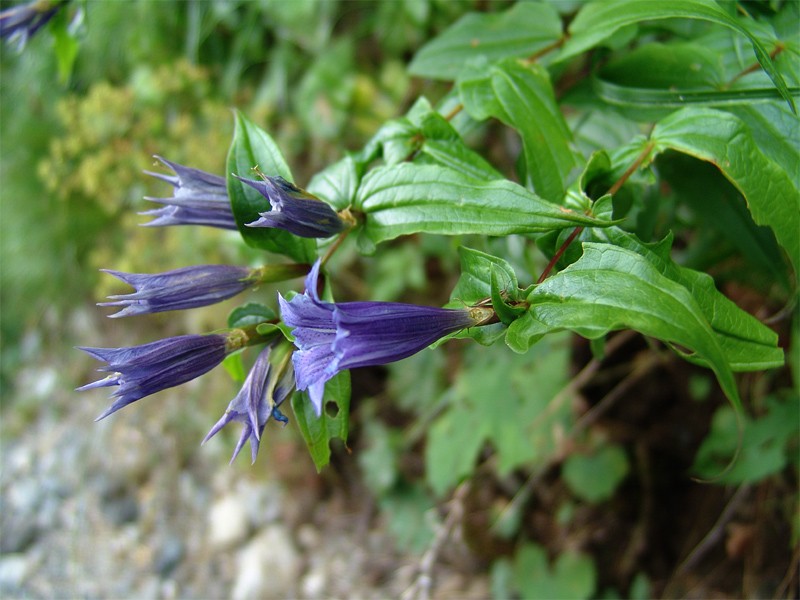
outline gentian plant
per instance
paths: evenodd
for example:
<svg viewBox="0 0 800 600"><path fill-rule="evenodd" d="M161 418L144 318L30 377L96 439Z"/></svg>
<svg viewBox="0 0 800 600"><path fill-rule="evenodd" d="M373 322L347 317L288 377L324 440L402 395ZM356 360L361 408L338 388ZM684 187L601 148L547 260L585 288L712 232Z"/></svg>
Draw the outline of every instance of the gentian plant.
<svg viewBox="0 0 800 600"><path fill-rule="evenodd" d="M660 200L645 199L641 190L657 178L676 189L675 157L713 165L735 189L740 215L768 246L789 303L800 258L800 208L795 165L760 145L796 115L796 87L786 85L797 56L780 62L781 42L765 40L713 2L605 2L584 4L566 30L553 4L522 2L497 15L469 15L420 50L409 67L414 75L454 82L452 90L437 106L420 97L405 114L383 125L363 148L320 171L301 190L273 138L237 110L225 178L158 158L174 174L148 173L173 186L173 197L147 198L164 206L142 213L156 218L146 226L197 225L237 230L245 243L293 262L254 269L220 265L192 266L156 275L107 272L135 287L135 293L113 297L103 305L123 308L115 317L205 306L244 292L263 281L278 282L305 275L305 288L277 296L272 307L250 304L232 312L225 330L164 340L132 348L82 350L108 364L109 377L78 389L119 385L114 402L101 418L136 400L204 374L230 355L252 347L260 352L241 389L206 439L234 420L243 427L233 458L249 440L253 461L268 420L286 421L281 408L288 399L318 469L328 462L332 437L347 438L351 369L397 362L451 337L470 338L485 346L501 342L522 355L546 336L566 329L591 340L598 355L609 332L629 328L662 342L686 360L710 369L738 415L743 410L734 372L762 370L784 364L776 333L718 292L710 276L674 261L671 232L651 240ZM686 47L673 52L654 42L622 57L612 56L593 71L592 85L568 96L575 116L562 112L552 82L589 49L609 50L614 33L641 20L693 19L711 22L751 44L754 79L738 76L712 90L648 89L664 81L640 81L656 57L684 62L688 71L699 59ZM372 256L381 243L421 233L453 237L460 244L461 276L446 307L373 301L335 302L336 272L326 273L330 258L348 238L363 256ZM464 138L483 123L495 120L516 130L521 143L514 179L506 177ZM620 105L653 125L645 130L624 119L625 133L610 151L591 143L591 137ZM544 258L538 277L500 249L505 244L538 250Z"/></svg>

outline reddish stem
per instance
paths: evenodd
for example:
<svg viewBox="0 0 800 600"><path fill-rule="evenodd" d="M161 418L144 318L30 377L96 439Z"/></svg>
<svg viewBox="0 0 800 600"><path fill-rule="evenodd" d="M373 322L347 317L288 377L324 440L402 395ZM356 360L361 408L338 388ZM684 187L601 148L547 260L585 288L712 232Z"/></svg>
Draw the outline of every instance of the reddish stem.
<svg viewBox="0 0 800 600"><path fill-rule="evenodd" d="M585 227L581 226L576 228L564 243L558 250L554 256L550 261L537 282L537 285L542 283L547 277L557 262L569 246Z"/></svg>
<svg viewBox="0 0 800 600"><path fill-rule="evenodd" d="M563 36L553 43L543 48L523 61L527 64L530 64L536 61L543 56L556 49L560 48L566 41L568 37L567 35L563 35Z"/></svg>
<svg viewBox="0 0 800 600"><path fill-rule="evenodd" d="M634 162L612 186L608 190L605 195L612 195L618 191L648 156L654 147L654 142L649 142ZM573 232L562 245L550 261L537 282L538 285L543 282L550 273L557 262L561 257L569 246L585 227L580 226L576 228Z"/></svg>
<svg viewBox="0 0 800 600"><path fill-rule="evenodd" d="M730 80L724 87L724 89L729 89L732 84L742 77L756 71L762 66L757 62L745 69ZM779 41L776 46L770 54L770 59L774 59L785 50L785 45Z"/></svg>

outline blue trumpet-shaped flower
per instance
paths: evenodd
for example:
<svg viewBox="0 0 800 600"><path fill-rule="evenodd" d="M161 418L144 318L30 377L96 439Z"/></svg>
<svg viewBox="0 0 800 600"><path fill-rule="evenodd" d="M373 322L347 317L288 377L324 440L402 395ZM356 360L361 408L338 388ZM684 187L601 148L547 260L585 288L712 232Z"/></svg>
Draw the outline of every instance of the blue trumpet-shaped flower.
<svg viewBox="0 0 800 600"><path fill-rule="evenodd" d="M321 414L325 383L341 370L388 363L400 360L416 353L446 335L484 322L493 312L490 308L446 309L398 303L369 301L361 302L331 303L321 301L317 292L320 263L319 259L306 277L306 292L287 301L279 295L282 319L293 329L297 351L292 355L298 390L307 390L317 414Z"/></svg>
<svg viewBox="0 0 800 600"><path fill-rule="evenodd" d="M231 460L231 464L241 450L246 440L250 442L252 463L256 460L262 433L270 417L285 424L289 420L280 412L279 407L294 389L294 376L290 356L291 346L283 340L268 345L261 351L237 396L230 402L224 414L209 432L202 443L207 441L229 423L234 421L242 424L243 428Z"/></svg>
<svg viewBox="0 0 800 600"><path fill-rule="evenodd" d="M261 218L253 223L248 223L247 227L261 227L280 228L300 237L313 238L323 238L332 236L343 230L345 224L328 204L280 177L264 176L264 180L257 181L235 176L243 183L253 188L270 201L272 211L259 213Z"/></svg>
<svg viewBox="0 0 800 600"><path fill-rule="evenodd" d="M146 197L144 199L164 205L162 208L146 211L138 214L156 217L154 220L141 225L152 227L179 225L201 225L233 230L237 228L231 208L225 179L198 169L184 166L156 156L155 157L176 173L175 177L148 171L146 173L173 185L174 189L173 198L160 198Z"/></svg>
<svg viewBox="0 0 800 600"><path fill-rule="evenodd" d="M100 306L124 307L121 311L108 316L113 318L206 306L232 297L258 284L260 280L256 269L224 265L203 265L182 268L158 274L130 274L112 270L101 269L135 288L137 292L130 294L109 296L110 302L97 303Z"/></svg>
<svg viewBox="0 0 800 600"><path fill-rule="evenodd" d="M232 347L231 336L218 334L203 335L188 335L170 338L139 346L118 348L100 348L82 347L78 348L98 360L107 362L109 366L101 367L98 371L113 372L107 377L81 387L75 391L82 391L99 387L120 386L109 396L116 401L96 420L102 419L133 402L156 392L185 383L202 375L221 363L228 353L239 347Z"/></svg>
<svg viewBox="0 0 800 600"><path fill-rule="evenodd" d="M30 38L42 27L47 24L66 2L54 2L50 0L37 0L9 8L0 12L0 38L6 39L9 44L17 43L17 51L21 52Z"/></svg>

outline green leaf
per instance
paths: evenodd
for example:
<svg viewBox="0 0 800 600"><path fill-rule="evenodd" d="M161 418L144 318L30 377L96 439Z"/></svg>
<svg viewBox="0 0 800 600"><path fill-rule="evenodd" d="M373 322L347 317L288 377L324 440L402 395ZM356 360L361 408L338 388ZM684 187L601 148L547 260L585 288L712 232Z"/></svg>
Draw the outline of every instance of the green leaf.
<svg viewBox="0 0 800 600"><path fill-rule="evenodd" d="M510 287L511 282L504 277L502 282L498 275L498 271L502 272L500 268L496 265L492 265L491 272L491 297L492 305L498 317L503 324L508 325L527 312L527 308L520 306L511 306L506 303L506 296L515 301L518 290L516 287Z"/></svg>
<svg viewBox="0 0 800 600"><path fill-rule="evenodd" d="M580 260L536 287L528 297L533 317L548 326L571 330L590 339L598 338L613 330L629 328L672 344L679 344L702 357L715 373L722 388L738 413L742 412L741 403L733 374L727 360L701 310L687 289L662 275L656 268L640 255L622 248L605 244L583 243L584 253Z"/></svg>
<svg viewBox="0 0 800 600"><path fill-rule="evenodd" d="M796 273L800 272L800 197L786 173L762 154L754 142L752 134L738 118L731 114L711 109L687 108L677 112L658 123L651 134L651 139L661 151L670 148L713 163L744 196L753 219L757 224L769 226L773 231L778 242L788 254Z"/></svg>
<svg viewBox="0 0 800 600"><path fill-rule="evenodd" d="M695 105L714 107L731 107L756 103L773 101L781 97L779 91L771 87L724 90L716 90L652 89L621 86L595 77L592 82L594 90L601 99L609 104L626 109L627 116L644 121L654 120L669 113L672 109ZM788 90L792 98L800 96L800 88L793 87Z"/></svg>
<svg viewBox="0 0 800 600"><path fill-rule="evenodd" d="M380 498L378 502L380 514L387 519L386 526L393 537L397 546L401 551L421 555L431 544L439 525L438 519L429 517L435 512L435 506L428 494L419 483L412 486L404 485L393 488L391 493Z"/></svg>
<svg viewBox="0 0 800 600"><path fill-rule="evenodd" d="M601 79L621 86L633 88L664 89L714 89L725 84L717 53L702 45L695 43L674 43L668 44L650 43L639 47L604 65L598 74Z"/></svg>
<svg viewBox="0 0 800 600"><path fill-rule="evenodd" d="M524 355L515 354L498 345L491 354L476 346L471 346L465 358L465 365L451 392L449 408L433 422L429 430L425 456L427 479L436 495L441 495L473 472L475 461L484 443L490 442L498 454L497 469L501 477L520 466L549 457L557 448L556 431L570 427L572 416L569 401L553 406L551 400L562 390L566 380L570 353L566 335L553 335Z"/></svg>
<svg viewBox="0 0 800 600"><path fill-rule="evenodd" d="M272 309L265 305L257 303L249 303L231 311L228 317L227 323L229 328L239 328L272 320L278 318L276 314Z"/></svg>
<svg viewBox="0 0 800 600"><path fill-rule="evenodd" d="M627 143L638 134L637 126L632 120L612 110L591 109L588 113L579 113L568 119L568 125L573 133L577 145L586 159L593 153L608 148L617 148ZM562 98L562 104L566 104L566 100Z"/></svg>
<svg viewBox="0 0 800 600"><path fill-rule="evenodd" d="M510 324L506 333L505 342L513 351L522 354L526 353L530 348L547 334L557 329L556 327L552 327L536 319L530 311L529 311Z"/></svg>
<svg viewBox="0 0 800 600"><path fill-rule="evenodd" d="M267 133L249 120L239 110L234 110L235 126L234 135L227 158L227 187L232 209L239 231L246 243L250 246L263 249L279 254L284 254L299 262L310 263L314 261L316 245L314 240L295 236L281 229L260 227L252 228L245 225L259 219L259 213L272 210L269 201L254 189L235 179L232 174L251 179L252 168L256 166L266 175L282 177L288 181L293 181L290 170L276 144Z"/></svg>
<svg viewBox="0 0 800 600"><path fill-rule="evenodd" d="M691 269L679 267L670 257L672 235L655 244L644 244L633 234L624 231L616 226L603 230L593 229L591 235L593 240L613 244L635 252L645 258L658 272L687 289L697 303L707 322L714 332L717 342L733 371L754 371L782 366L784 362L783 352L778 346L778 337L775 332L739 307L716 289L713 278L708 275ZM684 357L696 364L708 367L708 363L698 355Z"/></svg>
<svg viewBox="0 0 800 600"><path fill-rule="evenodd" d="M759 150L770 160L780 166L792 181L796 191L800 195L800 129L800 120L792 114L784 103L773 103L729 107L728 111L734 114L748 127Z"/></svg>
<svg viewBox="0 0 800 600"><path fill-rule="evenodd" d="M54 39L54 49L57 61L59 76L61 83L65 84L69 82L73 69L78 50L78 41L68 32L67 14L65 10L61 10L52 20L49 27Z"/></svg>
<svg viewBox="0 0 800 600"><path fill-rule="evenodd" d="M452 338L459 339L464 339L469 338L483 346L492 346L506 333L507 327L501 323L490 324L479 327L469 328L447 337L432 345L432 348L447 340Z"/></svg>
<svg viewBox="0 0 800 600"><path fill-rule="evenodd" d="M351 388L349 371L342 371L326 383L321 417L317 417L313 406L306 392L297 392L293 395L291 403L297 424L306 442L318 472L329 463L331 454L330 442L335 436L347 442L349 409Z"/></svg>
<svg viewBox="0 0 800 600"><path fill-rule="evenodd" d="M560 203L566 190L568 176L578 162L571 146L573 140L554 95L548 71L537 63L527 65L515 60L506 60L487 69L473 68L459 78L458 87L465 110L475 119L485 119L491 116L516 129L521 137L525 154L525 164L530 183L534 191L545 199Z"/></svg>
<svg viewBox="0 0 800 600"><path fill-rule="evenodd" d="M518 290L518 283L514 270L507 261L480 251L461 246L458 249L461 267L461 275L457 284L450 296L451 302L460 301L466 304L473 304L490 297L492 291L491 280L493 268L499 268L507 284L509 290Z"/></svg>
<svg viewBox="0 0 800 600"><path fill-rule="evenodd" d="M798 431L797 424L800 419L800 402L796 396L789 395L782 401L773 397L766 400L767 414L754 420L745 417L740 452L730 471L713 482L721 485L748 483L754 483L782 470L786 466L790 440L797 440ZM736 417L730 407L722 407L716 411L712 420L711 430L698 451L692 471L700 477L712 476L728 463L736 452L738 437Z"/></svg>
<svg viewBox="0 0 800 600"><path fill-rule="evenodd" d="M308 185L308 192L322 199L332 206L335 210L340 211L350 206L354 199L366 167L365 163L359 162L356 157L349 155L341 160L329 166L313 176Z"/></svg>
<svg viewBox="0 0 800 600"><path fill-rule="evenodd" d="M795 114L797 113L794 101L781 74L777 70L765 47L741 22L728 14L713 0L672 0L668 3L657 3L646 0L619 0L615 1L594 2L584 5L569 27L570 36L555 61L561 62L578 55L602 42L623 26L635 24L647 20L654 20L680 17L710 21L732 29L748 37L753 47L757 59L774 83Z"/></svg>
<svg viewBox="0 0 800 600"><path fill-rule="evenodd" d="M786 290L790 290L789 274L791 270L771 228L756 224L740 191L726 179L723 173L713 164L699 160L686 154L671 151L658 156L655 168L679 200L691 208L695 216L700 243L693 248L686 260L689 265L697 264L701 268L708 268L706 261L713 260L713 254L701 247L716 233L718 237L728 241L730 247L735 250L761 274L766 275L770 286L775 281ZM692 254L698 257L693 262Z"/></svg>
<svg viewBox="0 0 800 600"><path fill-rule="evenodd" d="M556 41L562 34L561 21L553 6L543 3L519 2L503 14L487 14L471 13L464 16L452 26L420 49L409 66L409 72L413 75L435 79L455 80L468 61L480 58L492 61L508 57L525 57L533 54Z"/></svg>
<svg viewBox="0 0 800 600"><path fill-rule="evenodd" d="M398 429L387 427L377 419L373 418L364 421L363 433L366 447L358 455L358 461L363 473L364 481L372 493L377 497L386 496L395 485L399 478L399 473L397 460L401 445L401 436Z"/></svg>
<svg viewBox="0 0 800 600"><path fill-rule="evenodd" d="M592 81L592 87L595 93L606 102L625 109L626 116L643 121L650 121L663 118L675 109L691 105L724 107L749 106L755 103L781 99L781 92L767 82L762 85L735 86L729 90L726 81L726 75L721 64L720 52L706 46L701 39L691 43L647 44L607 64ZM800 96L800 87L787 88L793 97Z"/></svg>
<svg viewBox="0 0 800 600"><path fill-rule="evenodd" d="M446 492L472 473L478 454L484 443L485 427L480 421L480 416L472 411L452 410L438 418L429 426L425 448L426 478L436 496L443 496Z"/></svg>
<svg viewBox="0 0 800 600"><path fill-rule="evenodd" d="M421 147L420 154L413 161L418 164L436 164L453 170L472 178L487 181L503 179L503 175L498 171L487 161L477 153L468 148L462 141L454 141L426 140Z"/></svg>
<svg viewBox="0 0 800 600"><path fill-rule="evenodd" d="M569 488L578 497L591 503L597 503L611 498L618 487L627 475L630 467L628 459L623 449L617 445L604 445L590 454L573 453L567 458L562 466L562 477Z"/></svg>
<svg viewBox="0 0 800 600"><path fill-rule="evenodd" d="M229 355L223 360L222 365L223 367L230 376L237 384L242 385L247 376L243 365L241 352L236 352L236 353Z"/></svg>
<svg viewBox="0 0 800 600"><path fill-rule="evenodd" d="M514 558L514 583L523 598L531 600L541 600L564 599L585 600L592 597L597 585L597 576L595 566L590 556L570 550L565 550L557 556L551 569L548 564L547 553L539 544L529 543L520 548Z"/></svg>
<svg viewBox="0 0 800 600"><path fill-rule="evenodd" d="M509 180L486 182L469 178L456 171L435 165L402 164L374 169L364 177L353 206L365 214L366 219L358 239L359 247L362 253L371 254L378 243L404 235L421 232L444 235L458 235L470 233L489 235L506 235L512 233L537 233L573 226L609 226L611 222L599 220L555 206Z"/></svg>
<svg viewBox="0 0 800 600"><path fill-rule="evenodd" d="M473 178L488 181L504 178L502 174L493 167L479 154L468 148L455 128L439 113L429 108L425 109L418 101L409 113L409 118L418 128L419 133L424 140L413 160L415 164L437 164L455 170Z"/></svg>

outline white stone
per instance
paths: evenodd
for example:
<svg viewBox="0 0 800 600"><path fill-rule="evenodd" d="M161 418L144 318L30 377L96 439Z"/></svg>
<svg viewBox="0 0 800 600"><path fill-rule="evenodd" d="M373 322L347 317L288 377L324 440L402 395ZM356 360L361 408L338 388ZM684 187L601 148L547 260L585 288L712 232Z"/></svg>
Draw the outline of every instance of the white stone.
<svg viewBox="0 0 800 600"><path fill-rule="evenodd" d="M28 568L28 560L26 556L21 554L8 554L0 558L0 589L7 592L17 589L22 583Z"/></svg>
<svg viewBox="0 0 800 600"><path fill-rule="evenodd" d="M221 549L230 548L244 541L248 535L249 525L246 507L238 495L228 495L214 503L209 513L209 542L214 549Z"/></svg>
<svg viewBox="0 0 800 600"><path fill-rule="evenodd" d="M271 524L260 533L239 553L237 564L238 571L232 594L233 600L280 599L291 597L297 585L301 567L301 558L286 527L280 524Z"/></svg>
<svg viewBox="0 0 800 600"><path fill-rule="evenodd" d="M301 590L303 598L316 599L327 597L326 591L327 587L327 575L325 566L322 562L313 566L303 578L301 582Z"/></svg>

